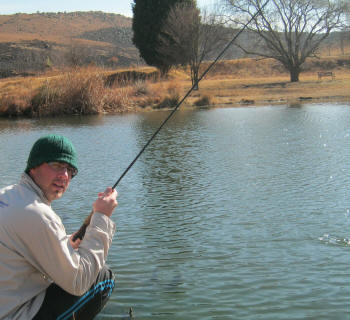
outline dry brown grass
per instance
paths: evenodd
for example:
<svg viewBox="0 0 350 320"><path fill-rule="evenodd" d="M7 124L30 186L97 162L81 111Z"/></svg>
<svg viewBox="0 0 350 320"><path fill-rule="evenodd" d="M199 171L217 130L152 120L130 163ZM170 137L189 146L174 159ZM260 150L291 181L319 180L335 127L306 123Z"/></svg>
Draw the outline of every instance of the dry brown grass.
<svg viewBox="0 0 350 320"><path fill-rule="evenodd" d="M175 80L163 80L155 83L150 81L146 81L138 82L132 86L133 90L133 94L132 97L134 105L143 108L171 108L177 105L181 97L183 90L183 83L179 81Z"/></svg>
<svg viewBox="0 0 350 320"><path fill-rule="evenodd" d="M111 86L106 84L107 77L111 72L94 67L69 70L57 74L53 73L42 75L38 77L4 79L0 80L0 116L33 116L38 117L68 114L78 114L83 115L90 114L115 113L138 110L136 108L169 108L174 106L178 103L182 89L181 84L174 80L166 81L138 81L132 84L127 84L123 81L115 83ZM153 68L142 68L143 72L153 72Z"/></svg>
<svg viewBox="0 0 350 320"><path fill-rule="evenodd" d="M50 115L73 114L96 114L106 112L124 112L129 108L128 97L129 91L124 88L109 88L104 85L104 77L100 70L86 68L82 69L71 70L59 75L43 76L35 78L20 78L7 81L0 81L0 114L13 116L18 115L45 116Z"/></svg>
<svg viewBox="0 0 350 320"><path fill-rule="evenodd" d="M127 83L115 83L111 86L106 84L107 77L114 73L135 70L139 73L152 73L155 69L150 67L126 69L115 71L107 71L92 67L73 70L55 71L35 77L0 79L0 116L14 116L18 115L39 116L70 114L89 114L112 113L174 107L189 89L191 84L188 74L181 69L172 71L168 79L152 80L145 80ZM195 106L256 105L290 103L306 100L320 101L329 100L345 100L350 101L350 58L344 57L331 58L327 57L320 60L310 60L307 65L308 71L301 74L299 83L291 83L288 74L284 71L274 61L247 59L220 62L201 82L199 91L194 91L185 101L184 106ZM329 78L318 79L317 74L318 70L331 70L335 75L335 79Z"/></svg>
<svg viewBox="0 0 350 320"><path fill-rule="evenodd" d="M335 71L336 77L334 81L330 78L325 78L318 80L317 73L310 72L302 75L299 82L295 83L290 83L288 75L248 78L250 77L240 78L228 78L222 79L214 78L203 81L200 87L199 92L192 95L188 102L194 104L200 97L208 95L215 97L215 105L244 105L251 104L258 105L271 104L292 103L297 101L310 100L316 101L333 100L345 100L350 101L350 70L346 71Z"/></svg>
<svg viewBox="0 0 350 320"><path fill-rule="evenodd" d="M290 103L297 101L311 100L315 101L332 100L345 100L350 101L350 56L323 57L319 59L309 59L305 65L306 72L301 73L299 82L291 84L289 74L276 61L269 59L241 59L230 61L225 61L219 62L200 84L200 91L194 92L188 100L188 104L195 105L199 101L207 96L214 97L213 105L247 105L252 104L256 105ZM331 77L318 80L317 71L327 71L331 71L336 75L333 81Z"/></svg>
<svg viewBox="0 0 350 320"><path fill-rule="evenodd" d="M31 102L32 113L37 116L68 114L79 114L83 115L90 114L99 114L107 112L111 113L124 112L128 110L131 106L131 101L129 98L131 91L129 88L115 86L111 88L105 85L105 75L101 70L94 68L83 68L69 71L59 77L54 77L49 80L45 80L43 85L38 89L36 94L32 97Z"/></svg>

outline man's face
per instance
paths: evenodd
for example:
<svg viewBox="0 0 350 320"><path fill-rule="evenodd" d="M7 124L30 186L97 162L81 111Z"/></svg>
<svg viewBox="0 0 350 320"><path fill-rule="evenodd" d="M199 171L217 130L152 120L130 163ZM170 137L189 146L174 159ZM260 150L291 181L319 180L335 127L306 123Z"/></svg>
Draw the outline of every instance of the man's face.
<svg viewBox="0 0 350 320"><path fill-rule="evenodd" d="M44 163L37 167L30 170L30 175L35 182L41 189L50 203L54 200L61 198L63 194L69 186L70 181L72 177L70 173L67 169L69 166L64 163L58 163Z"/></svg>

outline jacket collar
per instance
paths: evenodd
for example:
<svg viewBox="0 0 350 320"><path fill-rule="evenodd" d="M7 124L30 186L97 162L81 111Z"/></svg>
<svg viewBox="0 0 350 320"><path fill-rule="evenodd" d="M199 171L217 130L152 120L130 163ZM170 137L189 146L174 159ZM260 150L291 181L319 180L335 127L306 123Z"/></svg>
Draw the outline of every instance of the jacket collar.
<svg viewBox="0 0 350 320"><path fill-rule="evenodd" d="M21 177L20 185L21 183L36 193L44 203L50 206L51 205L41 189L27 173L23 173Z"/></svg>

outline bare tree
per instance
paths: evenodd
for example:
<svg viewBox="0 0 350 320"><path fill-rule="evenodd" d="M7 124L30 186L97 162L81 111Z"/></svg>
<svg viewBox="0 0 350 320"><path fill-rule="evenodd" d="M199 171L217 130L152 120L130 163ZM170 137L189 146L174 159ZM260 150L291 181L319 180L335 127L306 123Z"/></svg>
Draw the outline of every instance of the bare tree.
<svg viewBox="0 0 350 320"><path fill-rule="evenodd" d="M342 55L345 55L345 49L346 45L349 41L350 37L349 36L349 32L346 27L339 32L338 38L339 40L339 44L340 50Z"/></svg>
<svg viewBox="0 0 350 320"><path fill-rule="evenodd" d="M65 54L65 59L67 64L71 67L76 68L87 64L90 62L94 61L95 55L96 55L95 50L93 47L87 45L81 44L77 41L74 39L72 39L70 44L67 48L67 50Z"/></svg>
<svg viewBox="0 0 350 320"><path fill-rule="evenodd" d="M291 82L297 82L303 65L307 58L315 55L320 45L328 36L330 32L342 27L344 22L344 11L346 7L346 0L269 0L269 2L262 10L263 0L223 0L228 6L230 14L230 20L236 25L243 25L247 20L252 18L256 12L260 11L260 13L248 27L249 31L257 36L258 43L254 43L250 48L244 44L237 44L245 53L278 60L290 74L290 78Z"/></svg>
<svg viewBox="0 0 350 320"><path fill-rule="evenodd" d="M171 9L162 29L159 39L160 44L157 49L161 56L173 62L173 65L190 66L192 85L197 84L194 89L198 89L198 82L200 67L203 61L209 58L211 53L215 52L223 43L227 42L227 32L222 31L224 30L218 21L217 17L213 13L209 14L203 10L202 12L193 4L177 4Z"/></svg>

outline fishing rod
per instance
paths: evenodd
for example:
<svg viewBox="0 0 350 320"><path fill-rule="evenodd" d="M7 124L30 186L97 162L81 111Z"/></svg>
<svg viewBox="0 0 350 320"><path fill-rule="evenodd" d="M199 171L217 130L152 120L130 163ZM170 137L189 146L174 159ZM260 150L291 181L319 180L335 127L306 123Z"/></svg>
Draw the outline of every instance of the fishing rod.
<svg viewBox="0 0 350 320"><path fill-rule="evenodd" d="M198 85L199 83L204 77L212 68L224 54L227 50L247 27L259 14L267 4L270 0L267 0L264 4L253 16L239 31L232 39L224 48L216 58L207 68L203 73L184 96L167 117L163 121L159 127L149 139L133 160L125 170L113 186L112 189L115 189L116 187L142 154L164 126L186 99ZM73 235L73 242L77 239L83 239L87 228L90 223L93 212L92 210L90 214L84 221L83 224L77 232Z"/></svg>

